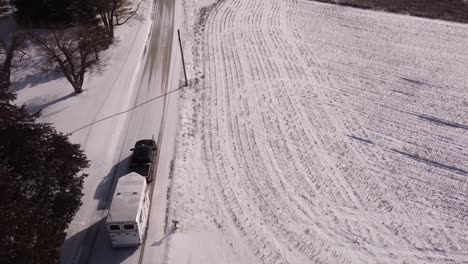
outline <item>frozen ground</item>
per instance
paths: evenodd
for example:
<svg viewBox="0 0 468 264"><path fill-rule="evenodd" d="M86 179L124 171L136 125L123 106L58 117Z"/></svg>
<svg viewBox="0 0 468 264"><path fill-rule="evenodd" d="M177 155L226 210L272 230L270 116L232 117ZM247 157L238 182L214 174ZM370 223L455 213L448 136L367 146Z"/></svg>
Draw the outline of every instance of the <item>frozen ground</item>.
<svg viewBox="0 0 468 264"><path fill-rule="evenodd" d="M468 263L468 49L468 26L305 1L279 0L224 0L214 5L209 1L185 0L186 13L194 14L187 19L193 37L187 41L190 75L195 76L191 90L184 92L170 202L170 218L181 221L181 228L169 237L166 263Z"/></svg>

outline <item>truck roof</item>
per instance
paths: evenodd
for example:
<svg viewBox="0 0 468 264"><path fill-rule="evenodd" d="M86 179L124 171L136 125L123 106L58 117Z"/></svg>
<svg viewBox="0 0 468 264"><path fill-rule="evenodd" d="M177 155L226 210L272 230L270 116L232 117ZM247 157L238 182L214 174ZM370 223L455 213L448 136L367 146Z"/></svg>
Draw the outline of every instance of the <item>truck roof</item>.
<svg viewBox="0 0 468 264"><path fill-rule="evenodd" d="M147 183L145 178L137 173L133 172L118 179L117 185L113 196L111 205L106 222L106 223L115 222L129 222L136 221L136 219L141 201L143 200L145 196Z"/></svg>

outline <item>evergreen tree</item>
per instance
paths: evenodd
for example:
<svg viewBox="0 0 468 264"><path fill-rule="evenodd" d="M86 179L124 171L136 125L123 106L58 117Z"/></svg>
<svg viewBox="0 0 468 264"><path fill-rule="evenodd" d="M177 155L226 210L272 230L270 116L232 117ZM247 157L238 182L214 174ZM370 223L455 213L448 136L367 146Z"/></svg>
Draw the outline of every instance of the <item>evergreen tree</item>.
<svg viewBox="0 0 468 264"><path fill-rule="evenodd" d="M0 263L59 263L59 249L65 238L68 225L81 205L82 187L85 174L80 172L88 166L88 161L78 145L69 143L67 136L58 132L49 125L36 122L37 117L29 115L25 109L12 104L16 96L4 89L0 89L0 227Z"/></svg>

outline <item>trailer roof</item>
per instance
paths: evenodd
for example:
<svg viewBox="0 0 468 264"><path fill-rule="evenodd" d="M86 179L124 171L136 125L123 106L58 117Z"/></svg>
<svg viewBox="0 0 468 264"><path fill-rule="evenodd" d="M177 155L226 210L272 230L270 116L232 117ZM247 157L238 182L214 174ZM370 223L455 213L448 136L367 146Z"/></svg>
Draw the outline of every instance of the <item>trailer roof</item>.
<svg viewBox="0 0 468 264"><path fill-rule="evenodd" d="M146 179L142 176L137 173L133 172L122 177L118 180L106 222L106 223L113 222L128 222L135 221L138 213L140 202L144 199L146 187Z"/></svg>

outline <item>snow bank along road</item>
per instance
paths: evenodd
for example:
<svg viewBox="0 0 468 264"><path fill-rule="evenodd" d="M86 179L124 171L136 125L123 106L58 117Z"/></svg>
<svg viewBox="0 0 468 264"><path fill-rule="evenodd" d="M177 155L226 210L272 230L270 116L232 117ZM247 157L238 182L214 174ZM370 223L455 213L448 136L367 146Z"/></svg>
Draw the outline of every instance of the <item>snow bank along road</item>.
<svg viewBox="0 0 468 264"><path fill-rule="evenodd" d="M184 94L171 200L170 218L181 220L181 229L169 238L167 263L468 263L468 49L468 27L464 25L304 1L280 0L225 0L200 11L194 58L197 78L192 91Z"/></svg>
<svg viewBox="0 0 468 264"><path fill-rule="evenodd" d="M113 150L117 160L113 167L106 167L110 171L107 175L96 169L92 169L85 183L85 194L81 208L70 228L71 235L67 238L62 251L62 263L137 263L141 261L142 255L141 248L111 248L107 233L102 223L105 220L117 179L128 172L128 159L131 154L129 150L138 139L154 137L157 141L158 147L158 159L155 171L168 171L172 157L177 119L177 107L179 72L175 66L171 68L171 61L176 59L173 51L174 41L174 0L155 0L153 7L153 23L151 27L150 36L144 51L141 67L133 83L128 85L124 90L109 91L108 95L111 99L103 101L101 109L110 108L110 113L104 114L100 112L96 115L96 122L92 122L87 131L87 138L82 144L87 153L91 150L95 155L90 157L93 165L99 164L107 158L105 152ZM158 214L150 219L148 233L157 237L147 237L151 243L162 236L164 225L164 214ZM167 181L168 174L158 173L155 180L158 187L154 191L156 196L166 197ZM127 110L115 113L115 104L125 104L126 98L122 101L125 96L130 99ZM152 210L165 212L165 204L152 205ZM98 119L98 115L106 117ZM169 136L164 131L170 131Z"/></svg>

